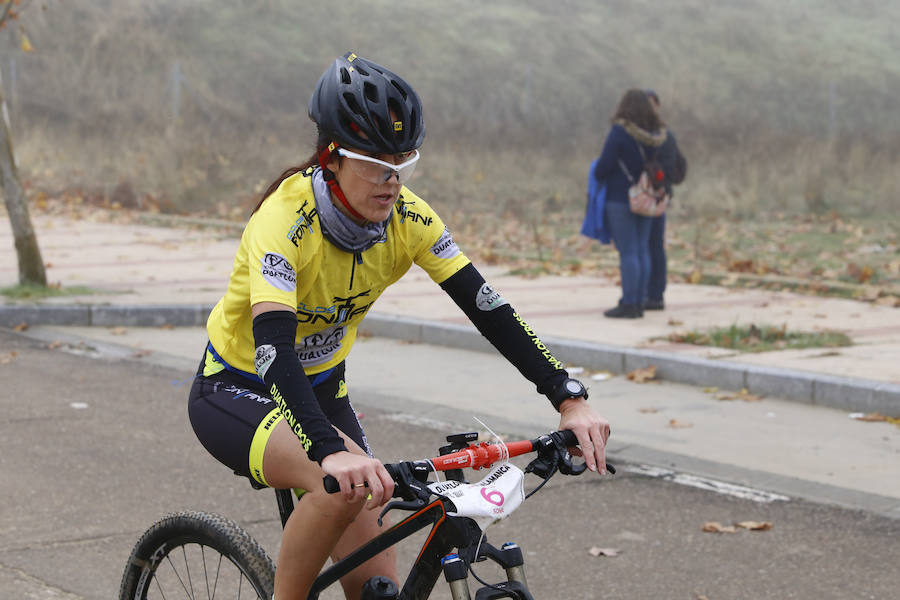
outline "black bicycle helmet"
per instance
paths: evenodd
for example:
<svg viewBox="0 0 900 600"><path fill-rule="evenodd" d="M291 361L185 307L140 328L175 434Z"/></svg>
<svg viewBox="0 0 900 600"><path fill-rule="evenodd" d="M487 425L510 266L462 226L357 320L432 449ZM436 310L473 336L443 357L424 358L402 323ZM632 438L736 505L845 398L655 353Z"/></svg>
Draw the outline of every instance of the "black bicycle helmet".
<svg viewBox="0 0 900 600"><path fill-rule="evenodd" d="M336 60L321 76L309 103L309 115L322 132L329 134L340 144L374 153L397 154L411 151L421 146L425 133L421 103L417 94L407 82L386 68L351 53Z"/></svg>

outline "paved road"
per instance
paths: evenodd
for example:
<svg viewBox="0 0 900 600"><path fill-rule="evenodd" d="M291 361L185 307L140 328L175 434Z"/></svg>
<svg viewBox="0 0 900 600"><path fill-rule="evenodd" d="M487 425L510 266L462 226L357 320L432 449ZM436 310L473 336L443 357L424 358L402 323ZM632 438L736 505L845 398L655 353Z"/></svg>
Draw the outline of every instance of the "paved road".
<svg viewBox="0 0 900 600"><path fill-rule="evenodd" d="M47 349L46 343L0 331L0 347L8 361L0 366L2 386L0 520L0 598L66 599L115 597L125 558L142 529L169 510L192 508L224 513L240 521L273 555L277 552L278 526L272 494L255 491L221 467L200 448L188 427L184 407L189 370ZM760 598L893 598L900 587L900 574L896 569L900 520L799 501L761 503L700 490L624 471L613 478L556 479L509 520L488 531L494 542L515 539L525 548L531 584L538 598ZM375 409L382 395L354 394L375 448L386 460L429 454L439 443L442 433L414 423L415 412ZM749 520L773 522L771 531L712 534L700 532L704 521L733 522ZM619 549L618 557L592 557L588 551L593 546ZM382 372L391 370L391 356L383 356ZM400 554L406 560L415 549L407 547ZM421 399L410 399L409 407L419 407Z"/></svg>

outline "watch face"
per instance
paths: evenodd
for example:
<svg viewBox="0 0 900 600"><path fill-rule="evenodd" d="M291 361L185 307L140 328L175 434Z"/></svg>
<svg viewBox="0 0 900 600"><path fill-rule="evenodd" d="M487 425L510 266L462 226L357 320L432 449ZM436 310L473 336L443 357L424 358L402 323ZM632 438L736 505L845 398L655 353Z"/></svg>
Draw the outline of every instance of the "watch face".
<svg viewBox="0 0 900 600"><path fill-rule="evenodd" d="M581 394L583 390L583 386L578 382L573 380L568 380L565 385L567 391L572 394Z"/></svg>

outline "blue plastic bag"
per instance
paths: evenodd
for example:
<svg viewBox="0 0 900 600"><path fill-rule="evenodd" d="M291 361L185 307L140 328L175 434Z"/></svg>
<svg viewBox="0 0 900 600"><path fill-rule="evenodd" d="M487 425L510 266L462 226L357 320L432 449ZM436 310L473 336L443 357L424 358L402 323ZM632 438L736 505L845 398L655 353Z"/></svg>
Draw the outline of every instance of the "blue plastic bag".
<svg viewBox="0 0 900 600"><path fill-rule="evenodd" d="M607 187L605 183L599 183L593 174L598 158L592 162L589 171L587 193L587 203L585 215L581 230L581 234L605 244L611 243L611 236L609 231L605 226L605 220L604 216L605 210L606 191Z"/></svg>

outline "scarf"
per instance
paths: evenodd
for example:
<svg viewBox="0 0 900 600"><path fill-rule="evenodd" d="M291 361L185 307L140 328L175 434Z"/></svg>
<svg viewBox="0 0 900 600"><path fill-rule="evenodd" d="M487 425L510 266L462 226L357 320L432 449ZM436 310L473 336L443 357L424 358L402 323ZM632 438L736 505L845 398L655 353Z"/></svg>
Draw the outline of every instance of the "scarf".
<svg viewBox="0 0 900 600"><path fill-rule="evenodd" d="M627 120L619 118L612 122L622 126L630 136L638 142L647 146L656 147L662 146L667 137L667 130L664 128L655 132L648 132Z"/></svg>
<svg viewBox="0 0 900 600"><path fill-rule="evenodd" d="M329 187L323 176L321 168L317 167L314 171L312 177L312 184L317 212L324 236L333 244L340 249L346 252L357 254L367 250L384 237L386 229L393 215L393 210L383 222L358 225L349 217L340 212L333 202Z"/></svg>

